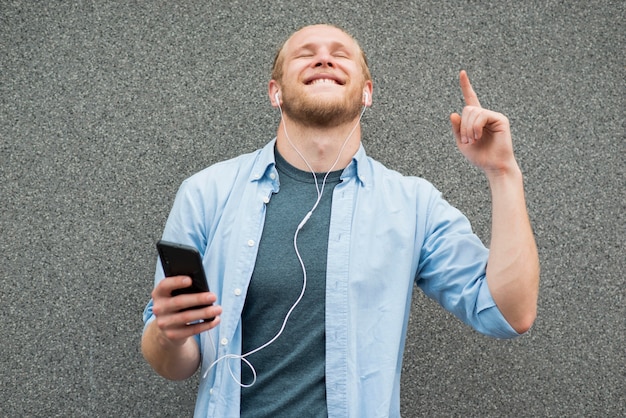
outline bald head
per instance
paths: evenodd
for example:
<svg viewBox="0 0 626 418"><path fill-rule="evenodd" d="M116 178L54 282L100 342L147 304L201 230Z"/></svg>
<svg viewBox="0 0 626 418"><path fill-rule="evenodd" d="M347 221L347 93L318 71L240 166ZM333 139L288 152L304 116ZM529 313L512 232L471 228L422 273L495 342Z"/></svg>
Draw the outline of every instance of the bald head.
<svg viewBox="0 0 626 418"><path fill-rule="evenodd" d="M308 30L318 28L326 28L331 31L336 31L342 33L350 38L353 43L355 48L358 52L360 58L363 76L366 81L372 80L365 54L356 40L352 36L342 29L333 25L322 24L318 25L314 25L306 26L293 33L281 47L275 57L271 77L275 81L282 82L285 52L288 48L290 42L297 36L305 34Z"/></svg>

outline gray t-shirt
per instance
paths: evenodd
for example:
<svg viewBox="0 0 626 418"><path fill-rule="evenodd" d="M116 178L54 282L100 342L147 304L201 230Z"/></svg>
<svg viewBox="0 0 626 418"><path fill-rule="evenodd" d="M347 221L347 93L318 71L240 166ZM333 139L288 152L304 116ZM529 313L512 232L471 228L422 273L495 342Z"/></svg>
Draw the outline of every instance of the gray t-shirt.
<svg viewBox="0 0 626 418"><path fill-rule="evenodd" d="M340 182L341 170L328 174L320 203L297 236L297 246L305 266L307 278L306 290L302 299L293 311L282 334L274 343L247 358L256 369L257 379L255 385L241 390L241 417L327 417L325 383L325 304L327 248L333 188ZM294 247L294 235L299 224L315 203L317 196L313 174L293 167L275 151L281 189L267 203L265 223L256 262L242 314L243 348L244 354L266 343L278 333L286 315L300 295L303 285L303 272ZM252 370L242 363L242 381L245 385L253 380ZM325 173L317 175L320 189Z"/></svg>

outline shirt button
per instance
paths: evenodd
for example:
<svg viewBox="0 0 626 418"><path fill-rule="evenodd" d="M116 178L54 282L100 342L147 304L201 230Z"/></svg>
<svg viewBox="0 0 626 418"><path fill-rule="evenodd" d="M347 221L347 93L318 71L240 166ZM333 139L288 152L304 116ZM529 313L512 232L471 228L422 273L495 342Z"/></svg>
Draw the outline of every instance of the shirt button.
<svg viewBox="0 0 626 418"><path fill-rule="evenodd" d="M249 247L253 247L255 245L255 241L251 239L249 240L248 240L247 244Z"/></svg>
<svg viewBox="0 0 626 418"><path fill-rule="evenodd" d="M274 173L270 173L269 178L270 176L270 179L274 180L276 178L276 174Z"/></svg>
<svg viewBox="0 0 626 418"><path fill-rule="evenodd" d="M209 391L209 394L212 395L214 391L212 387Z"/></svg>
<svg viewBox="0 0 626 418"><path fill-rule="evenodd" d="M263 201L265 204L269 203L270 199L268 196L264 196L266 197L263 197Z"/></svg>
<svg viewBox="0 0 626 418"><path fill-rule="evenodd" d="M222 344L220 345L226 346L228 343L228 339L226 338L222 338L220 342Z"/></svg>
<svg viewBox="0 0 626 418"><path fill-rule="evenodd" d="M234 293L236 296L240 296L242 294L242 290L240 288L236 288L234 291Z"/></svg>

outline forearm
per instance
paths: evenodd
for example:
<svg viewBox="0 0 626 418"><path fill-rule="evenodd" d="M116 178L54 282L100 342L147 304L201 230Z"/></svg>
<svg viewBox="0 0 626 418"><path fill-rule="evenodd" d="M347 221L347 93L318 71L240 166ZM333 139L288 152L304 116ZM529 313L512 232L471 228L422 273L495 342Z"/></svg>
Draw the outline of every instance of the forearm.
<svg viewBox="0 0 626 418"><path fill-rule="evenodd" d="M522 174L517 164L513 162L510 168L499 173L488 175L492 196L492 232L487 271L487 282L491 293L498 307L509 324L519 333L526 332L532 325L536 316L539 278L539 264L537 250L525 203Z"/></svg>
<svg viewBox="0 0 626 418"><path fill-rule="evenodd" d="M183 380L193 375L197 369L200 363L200 358L199 349L195 340L193 337L187 338L183 344L176 344L166 338L160 331L154 319L147 327L142 338L142 352L145 358L157 373L166 378L172 380Z"/></svg>

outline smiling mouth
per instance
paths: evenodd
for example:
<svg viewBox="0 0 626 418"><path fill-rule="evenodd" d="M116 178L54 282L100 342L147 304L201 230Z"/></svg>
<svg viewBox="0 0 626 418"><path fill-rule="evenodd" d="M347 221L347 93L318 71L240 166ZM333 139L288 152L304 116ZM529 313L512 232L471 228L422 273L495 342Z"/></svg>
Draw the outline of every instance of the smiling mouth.
<svg viewBox="0 0 626 418"><path fill-rule="evenodd" d="M304 84L309 85L317 85L321 84L332 85L342 85L346 84L344 83L339 80L332 78L318 77L320 78L314 78L310 80L309 80Z"/></svg>

